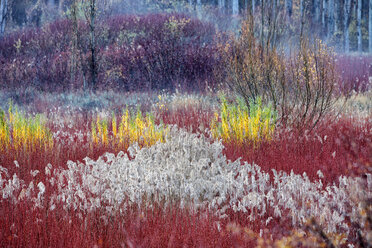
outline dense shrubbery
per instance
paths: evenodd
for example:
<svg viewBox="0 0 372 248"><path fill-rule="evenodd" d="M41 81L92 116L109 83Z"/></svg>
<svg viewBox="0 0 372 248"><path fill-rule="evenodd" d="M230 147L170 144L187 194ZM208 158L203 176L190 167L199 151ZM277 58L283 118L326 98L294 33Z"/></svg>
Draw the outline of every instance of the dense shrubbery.
<svg viewBox="0 0 372 248"><path fill-rule="evenodd" d="M216 49L213 43L214 30L213 26L181 14L150 14L143 16L118 16L102 20L97 28L98 66L98 83L97 87L102 89L115 88L128 90L159 89L174 89L178 87L187 90L204 90L207 84L212 87L215 82L212 76L213 69L218 60L215 55ZM75 49L73 45L74 34L71 21L61 20L47 25L39 29L29 29L11 34L0 41L0 61L2 65L0 71L1 87L15 88L32 86L37 89L54 91L58 90L79 89L83 88L84 80L89 80L88 69L89 58L88 47L88 32L86 24L82 22L79 23L79 47Z"/></svg>
<svg viewBox="0 0 372 248"><path fill-rule="evenodd" d="M214 66L217 62L215 55L216 50L213 44L213 27L182 15L150 15L145 18L138 17L116 18L108 20L109 26L113 28L108 30L108 37L116 37L116 42L110 42L113 47L102 53L102 59L106 60L107 68L100 68L107 72L103 80L105 85L115 83L119 85L123 85L127 89L139 89L143 88L158 89L174 89L178 87L187 90L197 89L204 90L205 86L205 82L215 83L211 75Z"/></svg>

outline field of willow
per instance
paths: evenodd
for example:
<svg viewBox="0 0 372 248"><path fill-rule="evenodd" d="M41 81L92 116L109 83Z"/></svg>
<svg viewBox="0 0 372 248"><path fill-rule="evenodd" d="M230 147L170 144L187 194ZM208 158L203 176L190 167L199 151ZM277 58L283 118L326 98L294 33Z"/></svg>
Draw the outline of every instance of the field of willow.
<svg viewBox="0 0 372 248"><path fill-rule="evenodd" d="M296 54L283 53L260 46L253 33L252 23L242 23L240 37L230 34L220 34L211 24L183 14L149 14L140 16L114 16L101 21L97 27L97 82L93 89L84 88L83 82L89 81L89 50L84 45L89 36L89 28L83 22L79 23L81 46L74 45L74 23L69 19L52 22L40 28L27 28L7 34L0 42L0 247L370 247L372 240L371 200L372 196L372 114L371 70L372 56L334 54L320 41L302 42Z"/></svg>

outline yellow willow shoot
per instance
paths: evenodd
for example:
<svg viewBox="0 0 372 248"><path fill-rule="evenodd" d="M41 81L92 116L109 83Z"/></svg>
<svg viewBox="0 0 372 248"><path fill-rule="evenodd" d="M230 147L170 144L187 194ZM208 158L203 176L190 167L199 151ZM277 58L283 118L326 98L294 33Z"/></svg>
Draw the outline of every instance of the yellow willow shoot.
<svg viewBox="0 0 372 248"><path fill-rule="evenodd" d="M104 145L107 145L108 143L108 127L107 120L104 120L102 123L102 141Z"/></svg>
<svg viewBox="0 0 372 248"><path fill-rule="evenodd" d="M114 138L116 138L117 134L117 123L115 114L113 113L112 123L112 127L113 133Z"/></svg>
<svg viewBox="0 0 372 248"><path fill-rule="evenodd" d="M13 105L11 101L9 103L9 107L8 111L9 115L9 122L12 123L13 121Z"/></svg>
<svg viewBox="0 0 372 248"><path fill-rule="evenodd" d="M153 144L158 140L155 136L154 129L155 131L155 125L153 116L151 114L147 113L146 116L146 123L148 124L147 133L144 135L150 138L148 139L147 140L146 138L144 146L149 146Z"/></svg>
<svg viewBox="0 0 372 248"><path fill-rule="evenodd" d="M229 117L228 110L228 105L226 99L223 98L222 100L221 113L221 129L222 129L220 134L224 140L229 141L230 137Z"/></svg>
<svg viewBox="0 0 372 248"><path fill-rule="evenodd" d="M210 125L211 131L214 138L221 138L225 141L235 141L240 144L247 140L252 141L256 144L263 139L270 140L274 132L276 115L270 106L262 107L261 99L257 99L257 103L252 102L249 104L250 108L245 104L243 100L238 98L236 103L229 104L225 97L221 97L221 101L220 116L216 111Z"/></svg>
<svg viewBox="0 0 372 248"><path fill-rule="evenodd" d="M157 141L164 142L164 138L167 132L163 125L156 126L152 115L147 112L146 117L143 116L141 111L139 109L136 114L131 114L129 110L125 109L122 115L119 119L119 124L114 113L110 124L108 120L100 120L97 116L97 121L91 124L92 140L94 144L99 144L108 145L109 143L116 147L123 149L127 149L133 142L138 142L140 146L150 146L156 143ZM110 126L112 130L108 130Z"/></svg>
<svg viewBox="0 0 372 248"><path fill-rule="evenodd" d="M98 136L102 137L102 131L101 124L99 116L97 116L97 118L96 123L98 132Z"/></svg>
<svg viewBox="0 0 372 248"><path fill-rule="evenodd" d="M98 139L96 131L96 127L93 121L91 124L91 130L93 143L98 144Z"/></svg>
<svg viewBox="0 0 372 248"><path fill-rule="evenodd" d="M129 125L129 114L128 107L124 112L121 118L121 121L119 125L119 131L118 135L119 139L119 144L124 144L125 138L125 134L128 134L129 130L128 131Z"/></svg>

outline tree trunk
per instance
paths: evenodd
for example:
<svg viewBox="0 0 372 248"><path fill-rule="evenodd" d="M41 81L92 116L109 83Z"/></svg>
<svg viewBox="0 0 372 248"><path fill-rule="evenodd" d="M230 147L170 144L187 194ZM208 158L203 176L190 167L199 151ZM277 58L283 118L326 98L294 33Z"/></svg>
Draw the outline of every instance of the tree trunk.
<svg viewBox="0 0 372 248"><path fill-rule="evenodd" d="M314 23L318 24L320 21L320 0L314 0Z"/></svg>
<svg viewBox="0 0 372 248"><path fill-rule="evenodd" d="M74 85L75 81L75 76L77 69L77 62L78 44L78 32L77 13L76 0L71 4L71 10L70 14L71 14L73 35L72 39L72 43L71 50L72 48L70 67L70 80ZM86 90L84 87L84 91Z"/></svg>
<svg viewBox="0 0 372 248"><path fill-rule="evenodd" d="M0 37L3 36L3 35L5 31L6 22L8 10L8 0L0 0Z"/></svg>
<svg viewBox="0 0 372 248"><path fill-rule="evenodd" d="M276 24L277 26L277 22L278 10L277 12L278 6L278 2L277 0L273 0L272 3L272 19L271 23L272 29L271 27L272 31L271 37L272 36L271 44L271 48L274 48L276 44L277 35L276 28L277 30Z"/></svg>
<svg viewBox="0 0 372 248"><path fill-rule="evenodd" d="M304 17L304 12L305 8L304 4L304 0L300 0L300 37L302 41L303 33L303 27L305 22Z"/></svg>
<svg viewBox="0 0 372 248"><path fill-rule="evenodd" d="M345 0L344 7L344 50L347 54L350 50L349 35L350 14L351 10L351 0Z"/></svg>
<svg viewBox="0 0 372 248"><path fill-rule="evenodd" d="M335 9L334 0L329 0L328 5L328 40L329 40L333 37L334 31L334 26L335 28L334 21L334 15Z"/></svg>
<svg viewBox="0 0 372 248"><path fill-rule="evenodd" d="M323 0L323 4L322 19L322 30L325 34L326 38L327 36L327 28L326 30L327 24L327 18L328 10L327 12L328 7L327 0Z"/></svg>
<svg viewBox="0 0 372 248"><path fill-rule="evenodd" d="M264 23L265 25L264 19L265 21L264 12L264 5L265 7L264 2L266 0L261 0L261 7L260 5L261 11L261 19L260 36L260 42L262 49L264 46ZM262 53L261 55L261 59L263 58L263 54ZM261 50L261 53L264 51L262 50Z"/></svg>
<svg viewBox="0 0 372 248"><path fill-rule="evenodd" d="M361 21L362 5L362 0L358 0L357 13L357 25L358 41L358 52L361 53L362 51L362 38Z"/></svg>
<svg viewBox="0 0 372 248"><path fill-rule="evenodd" d="M255 8L256 4L255 6L255 0L252 0L252 14L256 13L255 12Z"/></svg>
<svg viewBox="0 0 372 248"><path fill-rule="evenodd" d="M369 26L368 24L369 32L369 52L372 53L372 0L369 0Z"/></svg>
<svg viewBox="0 0 372 248"><path fill-rule="evenodd" d="M95 29L96 9L96 0L90 0L90 24L89 22L90 30L90 40L91 60L90 66L91 74L91 88L93 91L96 90L96 82L97 70L96 51Z"/></svg>
<svg viewBox="0 0 372 248"><path fill-rule="evenodd" d="M285 0L285 8L288 16L291 17L292 15L293 8L293 4L292 0Z"/></svg>
<svg viewBox="0 0 372 248"><path fill-rule="evenodd" d="M338 24L340 17L339 12L340 4L339 0L333 0L334 4L334 33L337 33L339 29L338 28Z"/></svg>
<svg viewBox="0 0 372 248"><path fill-rule="evenodd" d="M238 15L239 13L239 0L232 0L232 14L234 15Z"/></svg>
<svg viewBox="0 0 372 248"><path fill-rule="evenodd" d="M222 11L224 12L225 8L225 0L218 0L218 8Z"/></svg>
<svg viewBox="0 0 372 248"><path fill-rule="evenodd" d="M303 16L304 12L304 0L300 0L300 15Z"/></svg>

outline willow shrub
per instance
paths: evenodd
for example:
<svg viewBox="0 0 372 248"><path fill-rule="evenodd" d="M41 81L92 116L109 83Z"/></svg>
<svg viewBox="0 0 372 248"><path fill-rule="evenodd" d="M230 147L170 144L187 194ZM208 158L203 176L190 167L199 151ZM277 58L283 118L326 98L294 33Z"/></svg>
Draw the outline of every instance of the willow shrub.
<svg viewBox="0 0 372 248"><path fill-rule="evenodd" d="M339 79L336 75L334 65L334 56L331 50L321 41L316 41L311 44L306 39L302 40L299 47L290 47L294 52L287 55L269 42L261 42L255 37L253 21L243 22L240 36L231 36L228 42L219 44L224 62L224 69L218 68L217 73L232 89L244 98L248 106L251 98L255 103L261 96L263 103L272 103L274 110L278 112L279 120L284 124L290 124L303 130L314 128L318 123L332 108L335 99L334 92L335 86Z"/></svg>

